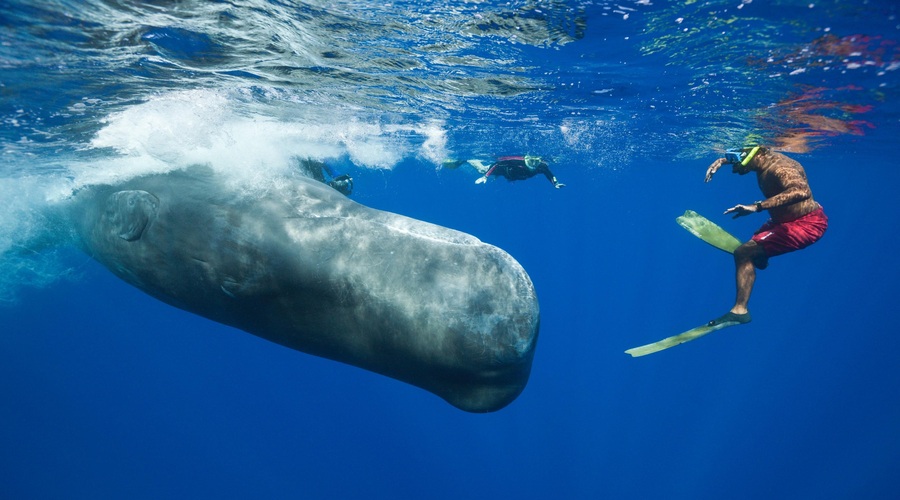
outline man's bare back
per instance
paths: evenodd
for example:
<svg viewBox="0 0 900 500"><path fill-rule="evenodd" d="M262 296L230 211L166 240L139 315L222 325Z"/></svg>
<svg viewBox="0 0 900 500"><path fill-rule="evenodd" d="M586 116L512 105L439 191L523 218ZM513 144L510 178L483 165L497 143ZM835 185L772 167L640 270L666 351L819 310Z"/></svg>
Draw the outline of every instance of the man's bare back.
<svg viewBox="0 0 900 500"><path fill-rule="evenodd" d="M758 165L757 174L758 185L766 199L761 202L761 208L767 210L772 219L777 222L788 222L799 218L817 209L819 205L813 198L804 169L800 163L780 153L769 151L762 154L758 154L755 159Z"/></svg>

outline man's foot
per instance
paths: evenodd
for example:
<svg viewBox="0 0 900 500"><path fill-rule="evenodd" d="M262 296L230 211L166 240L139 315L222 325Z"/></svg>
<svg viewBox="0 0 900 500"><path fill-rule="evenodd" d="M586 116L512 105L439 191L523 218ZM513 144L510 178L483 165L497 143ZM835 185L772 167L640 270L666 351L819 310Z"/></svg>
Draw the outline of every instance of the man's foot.
<svg viewBox="0 0 900 500"><path fill-rule="evenodd" d="M724 315L716 319L709 321L708 326L717 326L728 322L745 323L749 323L751 320L751 316L749 312L741 314L737 314L732 312L729 312Z"/></svg>

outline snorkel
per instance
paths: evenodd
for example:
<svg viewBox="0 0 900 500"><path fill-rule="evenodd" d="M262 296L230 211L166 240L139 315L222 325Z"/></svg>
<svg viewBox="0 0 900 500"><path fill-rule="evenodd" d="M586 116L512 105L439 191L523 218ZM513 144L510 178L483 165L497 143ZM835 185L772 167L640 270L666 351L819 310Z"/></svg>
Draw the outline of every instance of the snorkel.
<svg viewBox="0 0 900 500"><path fill-rule="evenodd" d="M750 149L749 153L747 153L745 158L740 162L742 166L747 166L747 165L755 156L758 152L760 148L761 147L757 145Z"/></svg>
<svg viewBox="0 0 900 500"><path fill-rule="evenodd" d="M725 156L726 162L733 165L747 166L752 160L761 148L758 145L751 148L744 148L740 150L730 150L726 151Z"/></svg>
<svg viewBox="0 0 900 500"><path fill-rule="evenodd" d="M541 162L541 158L536 156L532 156L526 155L524 158L524 162L526 167L531 170L535 170L539 166Z"/></svg>

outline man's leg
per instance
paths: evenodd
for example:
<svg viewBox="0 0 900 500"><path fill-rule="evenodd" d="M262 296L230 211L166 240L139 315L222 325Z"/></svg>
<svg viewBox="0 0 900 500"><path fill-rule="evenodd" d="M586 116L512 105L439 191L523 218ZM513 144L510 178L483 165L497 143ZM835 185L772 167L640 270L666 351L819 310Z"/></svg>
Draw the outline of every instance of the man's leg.
<svg viewBox="0 0 900 500"><path fill-rule="evenodd" d="M734 255L736 270L736 300L731 312L735 314L746 314L748 311L748 304L755 281L756 274L754 264L756 262L765 263L766 259L765 250L755 242L751 240L743 244L735 250Z"/></svg>
<svg viewBox="0 0 900 500"><path fill-rule="evenodd" d="M733 252L736 269L736 302L729 312L722 316L709 322L707 326L714 327L721 325L727 326L737 323L747 323L751 321L751 316L748 309L748 304L756 276L755 267L763 268L767 267L767 257L765 251L756 242L751 240L741 245Z"/></svg>
<svg viewBox="0 0 900 500"><path fill-rule="evenodd" d="M476 159L467 160L467 163L474 168L478 172L483 175L489 170L490 166L485 164L481 161Z"/></svg>

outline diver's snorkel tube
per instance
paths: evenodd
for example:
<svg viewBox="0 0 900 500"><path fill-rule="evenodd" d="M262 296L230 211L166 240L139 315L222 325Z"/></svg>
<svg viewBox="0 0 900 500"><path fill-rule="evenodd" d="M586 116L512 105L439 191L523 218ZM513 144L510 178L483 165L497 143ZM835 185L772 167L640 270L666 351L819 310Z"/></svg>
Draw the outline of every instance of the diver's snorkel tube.
<svg viewBox="0 0 900 500"><path fill-rule="evenodd" d="M751 149L747 155L741 162L741 166L746 166L755 156L758 152L760 148L760 146L756 146Z"/></svg>

